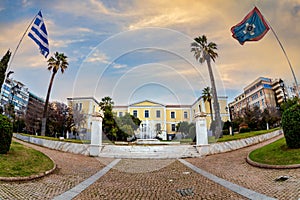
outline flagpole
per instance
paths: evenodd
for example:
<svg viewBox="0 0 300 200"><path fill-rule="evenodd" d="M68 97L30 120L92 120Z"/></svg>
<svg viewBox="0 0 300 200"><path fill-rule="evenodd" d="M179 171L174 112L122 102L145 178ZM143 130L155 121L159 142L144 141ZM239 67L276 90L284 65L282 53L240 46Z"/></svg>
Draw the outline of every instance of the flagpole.
<svg viewBox="0 0 300 200"><path fill-rule="evenodd" d="M293 68L286 52L283 46L276 33L272 27L270 23L267 19L265 19L267 23L275 37L279 44L286 58L288 63L294 79L296 86L296 92L297 92L296 96L299 97L299 93L298 84Z"/></svg>
<svg viewBox="0 0 300 200"><path fill-rule="evenodd" d="M17 53L19 47L25 36L28 31L28 29L29 29L36 18L38 14L37 13L30 23L23 34L13 54L10 60L8 67L6 71L8 71L10 68L12 62L16 54L16 51Z"/></svg>

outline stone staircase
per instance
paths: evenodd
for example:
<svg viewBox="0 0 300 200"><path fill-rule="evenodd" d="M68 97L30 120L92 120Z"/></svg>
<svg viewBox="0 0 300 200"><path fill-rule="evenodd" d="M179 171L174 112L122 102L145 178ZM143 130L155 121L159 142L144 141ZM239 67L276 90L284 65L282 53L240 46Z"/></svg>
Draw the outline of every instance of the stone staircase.
<svg viewBox="0 0 300 200"><path fill-rule="evenodd" d="M181 158L191 158L200 157L200 155L196 147L192 145L189 145L185 150L183 154L182 153Z"/></svg>
<svg viewBox="0 0 300 200"><path fill-rule="evenodd" d="M136 145L104 145L98 157L124 158L128 158L153 159L175 159L193 157L200 157L200 155L195 147L191 145Z"/></svg>

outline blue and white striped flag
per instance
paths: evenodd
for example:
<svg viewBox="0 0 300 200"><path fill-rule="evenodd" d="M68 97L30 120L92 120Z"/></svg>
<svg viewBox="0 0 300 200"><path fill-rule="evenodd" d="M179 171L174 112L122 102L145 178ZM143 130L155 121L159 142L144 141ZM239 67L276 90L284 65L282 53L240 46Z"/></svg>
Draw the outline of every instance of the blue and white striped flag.
<svg viewBox="0 0 300 200"><path fill-rule="evenodd" d="M30 31L28 34L28 35L39 47L41 54L45 56L46 59L49 53L49 49L48 36L45 24L43 20L42 14L40 10L39 12L35 19L33 23Z"/></svg>

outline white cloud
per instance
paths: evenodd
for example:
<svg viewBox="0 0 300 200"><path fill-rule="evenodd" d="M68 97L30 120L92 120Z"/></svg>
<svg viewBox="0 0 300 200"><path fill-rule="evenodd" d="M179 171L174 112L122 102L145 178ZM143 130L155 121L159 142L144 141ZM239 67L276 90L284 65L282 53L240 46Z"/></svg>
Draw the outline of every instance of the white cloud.
<svg viewBox="0 0 300 200"><path fill-rule="evenodd" d="M111 66L115 69L120 69L125 68L128 66L125 64L119 64L115 63Z"/></svg>
<svg viewBox="0 0 300 200"><path fill-rule="evenodd" d="M86 60L86 62L98 62L106 64L112 63L109 61L109 57L105 54L106 53L100 52L98 49L94 51Z"/></svg>
<svg viewBox="0 0 300 200"><path fill-rule="evenodd" d="M66 47L71 44L81 42L87 41L84 39L76 39L70 40L70 39L68 40L49 40L49 45L51 45L53 47Z"/></svg>

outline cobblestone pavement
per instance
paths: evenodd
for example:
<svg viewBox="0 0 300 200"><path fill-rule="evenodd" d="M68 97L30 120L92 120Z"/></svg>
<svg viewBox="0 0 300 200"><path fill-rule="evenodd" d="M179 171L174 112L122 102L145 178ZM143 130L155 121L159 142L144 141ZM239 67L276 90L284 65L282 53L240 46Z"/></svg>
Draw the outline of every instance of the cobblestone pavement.
<svg viewBox="0 0 300 200"><path fill-rule="evenodd" d="M130 159L122 159L118 164L75 198L76 199L166 199L245 199L245 198L200 175L176 160ZM191 158L186 160L194 165L219 177L268 196L280 199L298 199L300 196L300 169L280 170L261 169L250 166L246 163L245 158L250 151L266 143L249 147L236 151L199 158ZM112 159L97 158L61 152L25 143L51 157L57 164L58 168L55 173L35 181L15 183L8 183L0 182L0 199L51 199L56 196L67 191L105 167ZM282 175L289 175L291 178L284 182L275 182L274 179Z"/></svg>
<svg viewBox="0 0 300 200"><path fill-rule="evenodd" d="M274 198L285 200L296 200L300 199L300 168L296 169L287 169L283 170L275 169L264 169L253 167L246 163L245 159L249 152L274 140L272 140L257 145L226 153L219 154L195 159L193 158L185 160L192 164L217 176L231 182L247 188ZM277 182L273 180L279 177L285 175L291 177L287 180L282 182Z"/></svg>
<svg viewBox="0 0 300 200"><path fill-rule="evenodd" d="M7 199L11 200L22 199L51 199L56 196L70 189L82 181L94 174L101 169L106 166L106 164L113 160L111 159L101 159L101 163L98 159L81 155L78 155L69 153L61 152L22 142L22 141L14 139L18 142L34 148L42 152L53 159L57 165L57 168L54 173L42 178L36 180L25 182L0 182L0 199Z"/></svg>
<svg viewBox="0 0 300 200"><path fill-rule="evenodd" d="M135 199L143 199L147 200L152 199L166 199L168 200L177 199L246 199L245 198L211 181L188 168L176 160L155 160L150 159L146 160L133 160L135 159L128 160L124 159L119 162L115 168L111 170L91 186L76 197L77 200L104 199L128 200ZM170 164L162 168L157 168L160 162L168 163ZM184 191L185 193L180 194L178 190ZM132 165L133 169L129 169ZM187 192L189 188L191 192Z"/></svg>

